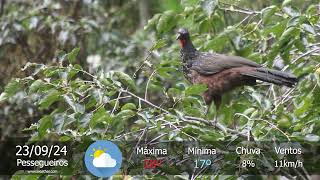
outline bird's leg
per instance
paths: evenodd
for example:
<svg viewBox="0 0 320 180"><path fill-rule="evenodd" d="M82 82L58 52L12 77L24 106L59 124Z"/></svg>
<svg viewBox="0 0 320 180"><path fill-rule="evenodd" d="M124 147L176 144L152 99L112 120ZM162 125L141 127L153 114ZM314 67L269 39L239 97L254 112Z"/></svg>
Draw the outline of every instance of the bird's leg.
<svg viewBox="0 0 320 180"><path fill-rule="evenodd" d="M214 126L215 128L218 121L218 114L221 102L221 96L213 96L213 98L216 110L215 113L214 118L212 122L212 123Z"/></svg>
<svg viewBox="0 0 320 180"><path fill-rule="evenodd" d="M215 128L218 121L218 117L217 108L215 113L214 116L214 117L212 121L212 124Z"/></svg>
<svg viewBox="0 0 320 180"><path fill-rule="evenodd" d="M212 119L211 124L215 127L216 127L217 119L217 109L216 112L215 112L213 120ZM212 103L211 103L207 105L206 114L207 117L208 115L212 105Z"/></svg>
<svg viewBox="0 0 320 180"><path fill-rule="evenodd" d="M203 95L205 102L207 106L206 112L205 115L207 116L209 113L212 103L212 97L210 93L208 92L210 91L206 91Z"/></svg>
<svg viewBox="0 0 320 180"><path fill-rule="evenodd" d="M206 117L208 115L212 104L210 103L211 104L207 104L207 108L205 113Z"/></svg>
<svg viewBox="0 0 320 180"><path fill-rule="evenodd" d="M214 101L215 106L216 110L214 116L214 118L211 123L212 123L213 126L216 127L216 123L218 122L218 113L221 102L221 96L219 95L213 95L208 91L203 94L205 102L206 102L207 106L206 114L207 116L209 112L212 104L212 101Z"/></svg>

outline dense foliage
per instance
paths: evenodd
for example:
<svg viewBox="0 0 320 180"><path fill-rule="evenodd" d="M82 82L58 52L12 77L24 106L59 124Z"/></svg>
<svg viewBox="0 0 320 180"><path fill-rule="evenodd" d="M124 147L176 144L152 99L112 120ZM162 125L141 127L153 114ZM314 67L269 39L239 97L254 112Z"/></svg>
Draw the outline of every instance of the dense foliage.
<svg viewBox="0 0 320 180"><path fill-rule="evenodd" d="M316 142L320 140L320 107L319 103L320 95L320 46L319 41L320 37L319 2L287 0L283 2L258 2L254 4L240 1L194 0L168 1L167 7L163 5L152 13L156 12L142 30L135 19L127 20L131 13L136 11L134 2L80 1L78 3L49 1L34 3L30 1L9 4L1 18L0 51L3 61L24 60L15 63L25 64L20 72L6 85L0 98L2 116L11 121L17 121L15 112L29 117L31 126L24 128L24 135L29 135L31 140L43 140L78 141L106 139L128 142L142 139L156 141L166 140L185 141L200 140L208 143L219 140L253 140L261 141L273 139L282 140L302 140ZM187 27L193 35L194 44L199 50L237 55L250 59L265 66L292 72L299 78L299 83L293 89L267 84L260 84L254 87L243 87L229 93L224 97L222 106L218 113L219 123L214 127L210 122L216 112L212 106L207 115L207 109L201 95L207 88L203 85L190 85L184 78L180 69L179 48L175 40L175 33L178 27ZM74 174L81 174L85 169L81 164L82 158L77 158L70 171ZM172 172L169 167L163 172ZM159 6L154 2L149 6ZM76 153L84 153L81 148Z"/></svg>

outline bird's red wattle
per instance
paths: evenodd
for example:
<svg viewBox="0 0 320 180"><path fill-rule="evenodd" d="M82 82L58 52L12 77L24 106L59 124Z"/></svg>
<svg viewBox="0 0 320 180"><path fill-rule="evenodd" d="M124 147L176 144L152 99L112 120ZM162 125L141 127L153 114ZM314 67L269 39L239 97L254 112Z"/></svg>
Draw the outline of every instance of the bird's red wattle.
<svg viewBox="0 0 320 180"><path fill-rule="evenodd" d="M179 39L180 46L182 49L185 45L185 42L187 42L183 39Z"/></svg>

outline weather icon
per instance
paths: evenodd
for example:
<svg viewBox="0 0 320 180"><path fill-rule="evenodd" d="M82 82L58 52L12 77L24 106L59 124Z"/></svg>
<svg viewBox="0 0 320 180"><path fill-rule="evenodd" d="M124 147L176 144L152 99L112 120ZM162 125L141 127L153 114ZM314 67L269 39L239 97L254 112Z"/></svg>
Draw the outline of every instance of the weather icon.
<svg viewBox="0 0 320 180"><path fill-rule="evenodd" d="M85 154L85 164L89 172L98 177L109 177L118 172L121 166L122 159L122 155L121 152L117 146L117 145L109 141L103 140L99 140L90 145L87 150Z"/></svg>
<svg viewBox="0 0 320 180"><path fill-rule="evenodd" d="M90 155L94 157L93 161L93 165L96 167L104 168L109 167L115 167L117 162L116 161L116 160L111 157L107 152L106 154L106 149L102 150L100 149L96 150L94 149L93 148L94 154Z"/></svg>

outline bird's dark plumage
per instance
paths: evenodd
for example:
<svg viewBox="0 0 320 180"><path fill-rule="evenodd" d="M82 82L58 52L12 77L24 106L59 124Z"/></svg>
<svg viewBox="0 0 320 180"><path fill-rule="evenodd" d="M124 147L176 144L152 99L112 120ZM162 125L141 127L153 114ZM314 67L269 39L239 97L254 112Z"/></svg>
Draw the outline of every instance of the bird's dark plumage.
<svg viewBox="0 0 320 180"><path fill-rule="evenodd" d="M284 85L290 87L294 86L297 82L297 78L293 74L286 72L271 69L263 67L261 65L242 57L225 55L221 54L199 52L193 45L188 30L182 27L178 32L177 38L180 42L181 50L180 50L182 62L182 68L185 76L192 84L205 84L208 86L208 90L203 95L206 102L209 106L214 101L217 108L219 107L222 95L226 92L240 86L249 85L255 85L257 80L259 80L279 85Z"/></svg>

